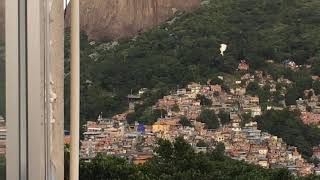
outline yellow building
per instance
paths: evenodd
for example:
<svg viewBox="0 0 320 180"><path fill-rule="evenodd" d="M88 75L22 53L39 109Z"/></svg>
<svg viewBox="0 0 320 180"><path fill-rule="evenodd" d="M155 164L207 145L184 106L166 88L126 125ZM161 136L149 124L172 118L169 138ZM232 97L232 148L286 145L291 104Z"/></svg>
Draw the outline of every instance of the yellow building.
<svg viewBox="0 0 320 180"><path fill-rule="evenodd" d="M179 123L178 125L179 119L161 119L159 120L152 125L152 132L156 133L157 132L161 132L165 133L169 132L172 128L174 128L179 125Z"/></svg>

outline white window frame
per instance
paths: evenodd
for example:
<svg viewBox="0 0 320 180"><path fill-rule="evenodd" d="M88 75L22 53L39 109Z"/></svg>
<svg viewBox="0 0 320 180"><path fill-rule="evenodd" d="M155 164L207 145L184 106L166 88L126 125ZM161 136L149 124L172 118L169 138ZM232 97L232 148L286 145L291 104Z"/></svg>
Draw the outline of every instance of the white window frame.
<svg viewBox="0 0 320 180"><path fill-rule="evenodd" d="M63 111L59 111L59 116L60 120L57 126L53 125L49 118L48 108L49 98L49 84L51 80L48 73L52 71L50 60L51 56L58 57L50 54L50 47L60 44L62 49L59 48L60 57L56 59L60 64L53 64L55 68L63 64L63 1L47 0L5 0L6 38L5 42L6 46L6 115L7 137L6 166L7 180L28 180L63 179L63 151L63 125L58 125L63 123ZM51 23L49 10L58 16L53 24L60 26L50 28ZM63 65L61 70L53 70L59 72L53 76L63 77ZM50 38L52 31L57 31L53 38L53 43ZM55 147L54 155L50 154L53 152L52 147ZM50 9L53 2L55 9ZM63 93L62 95L59 100L63 99ZM61 16L56 14L60 13L61 8ZM59 92L63 92L63 88Z"/></svg>
<svg viewBox="0 0 320 180"><path fill-rule="evenodd" d="M21 168L20 145L20 125L19 118L20 120L19 101L20 101L19 96L20 89L19 88L19 50L19 31L18 27L19 21L19 5L18 0L14 0L10 1L6 0L5 5L5 10L6 22L5 26L6 32L6 44L5 42L6 48L6 86L6 124L7 128L6 159L6 163L7 179L17 180L22 176L21 169L27 169L25 164ZM8 16L12 17L10 21L8 21Z"/></svg>

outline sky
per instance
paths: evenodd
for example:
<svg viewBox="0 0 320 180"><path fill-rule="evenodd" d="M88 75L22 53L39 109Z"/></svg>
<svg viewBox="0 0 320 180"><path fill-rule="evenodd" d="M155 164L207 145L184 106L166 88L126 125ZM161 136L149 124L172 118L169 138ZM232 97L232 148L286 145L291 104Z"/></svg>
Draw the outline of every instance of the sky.
<svg viewBox="0 0 320 180"><path fill-rule="evenodd" d="M67 5L68 4L70 0L65 0L64 1L64 7L66 7L66 1L67 1Z"/></svg>

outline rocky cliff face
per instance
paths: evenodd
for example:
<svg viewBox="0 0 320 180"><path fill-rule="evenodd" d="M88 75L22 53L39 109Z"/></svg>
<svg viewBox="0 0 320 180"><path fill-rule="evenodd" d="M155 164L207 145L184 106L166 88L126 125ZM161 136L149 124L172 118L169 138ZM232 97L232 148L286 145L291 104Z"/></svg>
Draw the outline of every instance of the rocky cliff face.
<svg viewBox="0 0 320 180"><path fill-rule="evenodd" d="M4 40L5 34L5 2L4 0L0 0L0 40Z"/></svg>
<svg viewBox="0 0 320 180"><path fill-rule="evenodd" d="M139 31L143 31L160 24L172 16L178 11L191 11L200 6L201 0L82 0L80 3L80 14L81 30L87 33L90 39L116 39L124 37L130 37L136 35ZM68 7L66 15L66 26L70 25L70 7Z"/></svg>

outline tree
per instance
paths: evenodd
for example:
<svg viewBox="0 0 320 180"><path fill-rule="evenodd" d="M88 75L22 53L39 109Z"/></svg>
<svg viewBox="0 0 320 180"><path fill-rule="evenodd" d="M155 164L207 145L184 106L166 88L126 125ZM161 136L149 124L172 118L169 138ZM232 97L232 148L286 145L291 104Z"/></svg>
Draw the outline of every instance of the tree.
<svg viewBox="0 0 320 180"><path fill-rule="evenodd" d="M250 82L247 87L246 89L246 93L252 95L258 95L259 90L260 92L260 87L258 83L255 81L254 82Z"/></svg>
<svg viewBox="0 0 320 180"><path fill-rule="evenodd" d="M309 91L306 98L308 99L312 99L310 98L314 95L312 91Z"/></svg>
<svg viewBox="0 0 320 180"><path fill-rule="evenodd" d="M230 87L226 84L224 83L221 87L222 90L228 93L230 93Z"/></svg>
<svg viewBox="0 0 320 180"><path fill-rule="evenodd" d="M157 118L162 118L166 116L167 112L166 110L162 109L152 109L152 107L147 107L149 108L145 108L143 113L142 113L140 117L139 115L138 122L141 123L151 125L159 119Z"/></svg>
<svg viewBox="0 0 320 180"><path fill-rule="evenodd" d="M240 116L242 117L241 121L240 125L241 123L241 127L244 127L245 125L246 124L250 122L251 122L252 118L251 117L251 112L247 113L244 113Z"/></svg>
<svg viewBox="0 0 320 180"><path fill-rule="evenodd" d="M224 158L225 149L225 145L222 143L218 143L215 147L214 152L213 150L212 154L215 158L216 159L223 160Z"/></svg>
<svg viewBox="0 0 320 180"><path fill-rule="evenodd" d="M172 108L170 109L175 112L179 112L180 110L179 105L175 104L174 104Z"/></svg>
<svg viewBox="0 0 320 180"><path fill-rule="evenodd" d="M5 88L6 81L5 70L5 45L4 43L0 41L0 98L0 116L4 116L2 117L6 118L5 107L6 100L5 95L6 95Z"/></svg>
<svg viewBox="0 0 320 180"><path fill-rule="evenodd" d="M137 119L137 114L135 113L128 113L126 117L126 119L127 123L132 125L133 124L137 121L138 117Z"/></svg>
<svg viewBox="0 0 320 180"><path fill-rule="evenodd" d="M157 146L154 151L157 153L158 157L159 157L164 160L167 161L172 160L173 156L173 152L174 152L173 146L169 140L159 139L157 143L158 144L158 148Z"/></svg>
<svg viewBox="0 0 320 180"><path fill-rule="evenodd" d="M316 95L319 95L320 93L320 81L318 80L314 82L313 83L312 87Z"/></svg>
<svg viewBox="0 0 320 180"><path fill-rule="evenodd" d="M296 101L299 97L299 93L297 88L295 87L291 87L293 88L288 89L288 91L285 97L286 106L287 105L295 105L296 103Z"/></svg>
<svg viewBox="0 0 320 180"><path fill-rule="evenodd" d="M0 156L0 179L6 179L6 158L4 156Z"/></svg>
<svg viewBox="0 0 320 180"><path fill-rule="evenodd" d="M183 116L184 117L181 117L179 122L182 126L187 127L185 126L192 127L192 125L190 121L187 117Z"/></svg>
<svg viewBox="0 0 320 180"><path fill-rule="evenodd" d="M150 179L192 179L196 178L201 179L215 179L219 176L219 179L253 179L276 180L293 180L297 179L286 169L267 169L242 161L234 160L224 155L225 148L223 143L218 143L213 151L206 153L196 153L189 143L179 136L173 143L168 140L158 139L155 151L155 156L142 165L135 165L126 161L125 159L100 154L89 162L80 161L80 180L125 179L135 179L139 180ZM312 178L316 179L319 177L313 176L306 178L312 179ZM204 144L200 146L201 148Z"/></svg>
<svg viewBox="0 0 320 180"><path fill-rule="evenodd" d="M262 89L261 87L257 93L258 96L261 104L264 105L267 103L268 103L269 100L271 96L270 90L270 86L269 85L265 85Z"/></svg>
<svg viewBox="0 0 320 180"><path fill-rule="evenodd" d="M288 169L280 168L282 169L277 169L273 170L273 172L272 179L277 180L284 180L295 179L294 177Z"/></svg>
<svg viewBox="0 0 320 180"><path fill-rule="evenodd" d="M213 85L217 85L215 84L221 85L225 82L216 76L215 77L211 79L210 84Z"/></svg>
<svg viewBox="0 0 320 180"><path fill-rule="evenodd" d="M203 140L199 140L196 145L198 147L208 147L208 144Z"/></svg>
<svg viewBox="0 0 320 180"><path fill-rule="evenodd" d="M205 123L207 128L210 129L217 129L219 126L219 122L217 117L214 111L212 110L204 109L200 114L199 118L197 119L204 123Z"/></svg>
<svg viewBox="0 0 320 180"><path fill-rule="evenodd" d="M230 118L230 113L226 112L222 110L220 111L219 112L218 116L220 119L220 121L222 125L224 125L228 123L230 123L231 119Z"/></svg>
<svg viewBox="0 0 320 180"><path fill-rule="evenodd" d="M225 148L224 144L222 143L218 143L215 148L215 151L220 154L224 154Z"/></svg>
<svg viewBox="0 0 320 180"><path fill-rule="evenodd" d="M320 76L320 63L318 62L312 66L312 70L311 71L313 75Z"/></svg>
<svg viewBox="0 0 320 180"><path fill-rule="evenodd" d="M320 141L320 130L319 128L306 125L301 121L299 112L290 112L289 110L277 111L272 110L268 111L261 116L257 117L256 120L258 124L258 128L264 131L266 131L281 138L290 145L296 146L301 153L305 156L312 157L312 147L317 146Z"/></svg>
<svg viewBox="0 0 320 180"><path fill-rule="evenodd" d="M279 105L279 103L283 101L284 99L285 101L285 96L282 95L280 91L281 90L277 90L273 95L273 101L274 103Z"/></svg>
<svg viewBox="0 0 320 180"><path fill-rule="evenodd" d="M212 104L212 100L207 98L206 96L202 95L199 94L199 96L198 94L196 99L199 100L201 105L204 106L211 106Z"/></svg>
<svg viewBox="0 0 320 180"><path fill-rule="evenodd" d="M135 165L129 163L124 159L116 157L100 155L97 155L97 157L93 159L90 163L82 162L80 164L80 179L82 180L113 179L137 179L142 177L139 174Z"/></svg>
<svg viewBox="0 0 320 180"><path fill-rule="evenodd" d="M302 0L297 0L293 3L270 1L265 1L261 3L251 2L247 0L235 1L236 0L211 2L199 10L189 14L182 15L172 24L163 24L141 33L134 40L128 39L122 39L118 46L110 49L105 47L106 42L104 38L94 45L89 45L89 41L85 35L81 33L81 94L81 110L83 119L91 119L96 118L97 114L103 111L106 117L126 110L127 106L126 96L131 90L135 91L144 87L150 89L173 88L179 85L184 86L192 81L203 82L220 74L232 75L240 59L247 59L252 70L261 69L276 77L283 76L293 81L299 80L293 75L297 73L279 65L283 59L293 58L298 64L305 64L306 60L313 58L311 72L319 75L319 48L318 35L320 31L316 16L319 10L319 2ZM70 46L68 42L70 35L66 32L65 42L66 76L70 71L69 62ZM223 58L219 53L219 47L222 39L230 45ZM84 85L86 80L92 81L97 93L87 92ZM264 63L265 59L274 59L276 63L267 65ZM68 89L66 88L66 108L69 101ZM226 92L230 89L224 82L222 87ZM97 54L97 58L93 61L90 57L91 54ZM70 86L67 76L65 88ZM113 97L121 97L115 102ZM222 31L216 27L224 27ZM309 86L309 79L306 87ZM0 91L5 89L0 87ZM5 109L0 107L0 111Z"/></svg>

